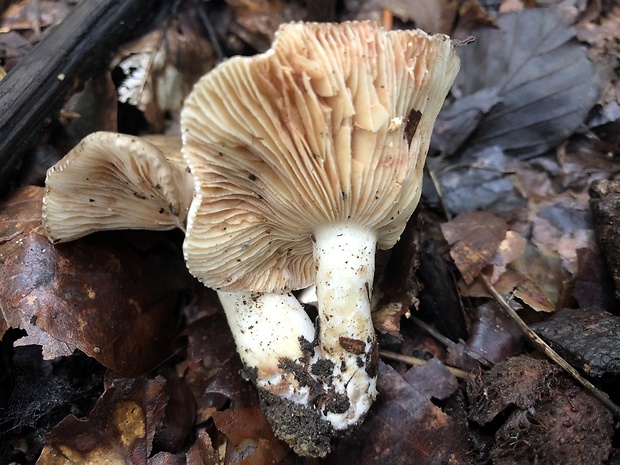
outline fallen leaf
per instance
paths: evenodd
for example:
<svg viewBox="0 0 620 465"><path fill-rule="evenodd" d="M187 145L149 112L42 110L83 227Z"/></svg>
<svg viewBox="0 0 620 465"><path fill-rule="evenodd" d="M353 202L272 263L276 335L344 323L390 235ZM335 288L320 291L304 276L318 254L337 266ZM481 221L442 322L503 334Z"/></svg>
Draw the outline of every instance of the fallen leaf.
<svg viewBox="0 0 620 465"><path fill-rule="evenodd" d="M226 3L233 9L236 20L244 30L243 32L239 31L241 36L249 45L257 47L256 51L261 52L265 51L274 37L276 31L280 24L291 21L304 19L305 14L304 7L296 2L287 2L283 0L226 0Z"/></svg>
<svg viewBox="0 0 620 465"><path fill-rule="evenodd" d="M450 254L454 262L467 284L471 284L476 278L483 268L489 264L497 252L500 245L504 239L507 231L507 226L504 220L488 212L470 212L461 214L449 222L442 224L441 229L447 241L450 245Z"/></svg>
<svg viewBox="0 0 620 465"><path fill-rule="evenodd" d="M257 465L278 464L291 450L282 442L275 437L269 424L260 407L257 405L250 408L231 408L213 414L215 426L229 438L232 447L228 447L226 463L232 465Z"/></svg>
<svg viewBox="0 0 620 465"><path fill-rule="evenodd" d="M34 32L35 36L39 36L42 30L60 23L63 18L71 11L70 5L63 2L45 0L41 0L35 3L29 0L23 0L20 2L14 3L3 13L0 25L3 29L12 30L21 30Z"/></svg>
<svg viewBox="0 0 620 465"><path fill-rule="evenodd" d="M518 166L515 161L506 156L500 148L496 146L483 149L476 160L469 164L456 163L450 158L445 159L429 158L428 167L434 171L439 181L443 203L448 211L454 215L470 211L481 210L492 212L509 211L526 205L527 201L518 190L515 184L515 172Z"/></svg>
<svg viewBox="0 0 620 465"><path fill-rule="evenodd" d="M499 103L491 107L468 140L465 151L473 157L483 148L496 145L502 148L508 155L531 158L550 150L576 130L598 99L600 84L596 67L587 58L583 48L573 41L574 31L570 26L571 18L566 18L565 12L559 8L530 8L497 15L497 28L468 24L456 29L454 38L477 37L474 42L457 49L461 59L461 69L452 90L457 99L476 94L485 89L497 92ZM485 106L474 99L471 103L472 112Z"/></svg>
<svg viewBox="0 0 620 465"><path fill-rule="evenodd" d="M448 414L431 402L431 398L439 400L446 399L454 393L458 386L457 381L437 359L433 359L423 366L410 368L403 376L387 365L380 363L378 383L379 396L373 405L364 423L350 435L337 442L333 452L328 458L330 465L351 464L367 465L376 464L396 464L436 465L442 463L464 464L468 448L465 424L460 416L458 404Z"/></svg>
<svg viewBox="0 0 620 465"><path fill-rule="evenodd" d="M152 445L148 443L147 435L156 425L147 423L147 391L152 390L151 395L163 392L164 384L163 379L148 380L141 378L135 379L116 380L104 393L97 402L88 419L82 420L70 415L61 422L48 434L45 448L36 464L88 464L145 463Z"/></svg>
<svg viewBox="0 0 620 465"><path fill-rule="evenodd" d="M141 110L155 132L161 132L165 126L166 114L179 111L183 102L198 79L212 68L214 64L213 49L210 42L204 37L201 26L189 12L182 11L163 28L152 32L131 43L125 45L119 49L112 65L122 72L124 79L118 89L118 100L136 107Z"/></svg>
<svg viewBox="0 0 620 465"><path fill-rule="evenodd" d="M171 342L175 335L174 321L179 293L187 288L190 280L179 249L164 235L143 232L101 233L74 242L53 246L43 234L41 224L41 201L43 188L25 187L0 203L0 279L4 284L0 290L1 318L5 322L0 327L26 328L28 336L19 340L19 344L37 344L42 346L45 359L68 355L78 348L118 373L126 376L144 373L169 356Z"/></svg>
<svg viewBox="0 0 620 465"><path fill-rule="evenodd" d="M522 345L522 332L514 321L504 315L496 303L490 302L476 307L474 321L469 338L465 341L460 341L456 346L448 348L447 364L469 370L473 370L477 368L476 362L484 366L490 367L517 354Z"/></svg>

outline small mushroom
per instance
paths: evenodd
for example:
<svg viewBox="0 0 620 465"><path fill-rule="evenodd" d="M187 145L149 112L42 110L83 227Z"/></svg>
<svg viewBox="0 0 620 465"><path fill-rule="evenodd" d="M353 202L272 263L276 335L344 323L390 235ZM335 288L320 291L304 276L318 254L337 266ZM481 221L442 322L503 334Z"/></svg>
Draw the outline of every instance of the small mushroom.
<svg viewBox="0 0 620 465"><path fill-rule="evenodd" d="M70 241L100 230L138 229L167 230L184 227L192 192L193 180L182 158L180 150L181 143L178 137L152 136L142 138L109 132L97 132L86 137L61 160L48 170L42 212L46 234L53 242Z"/></svg>
<svg viewBox="0 0 620 465"><path fill-rule="evenodd" d="M195 194L189 213L184 251L189 271L208 286L218 290L243 361L259 389L276 433L303 455L325 455L329 449L329 436L335 431L345 431L361 421L376 395L376 345L370 310L376 248L389 249L397 241L420 198L423 167L434 122L460 64L447 35L428 35L421 31L385 31L370 22L338 24L288 24L281 27L271 50L259 56L232 58L201 79L186 101L182 113L183 152L195 179ZM289 292L315 283L318 299L318 333L300 305Z"/></svg>
<svg viewBox="0 0 620 465"><path fill-rule="evenodd" d="M126 228L165 229L187 225L184 251L189 271L208 286L217 289L248 377L256 384L274 431L300 455L325 456L330 450L331 436L346 432L362 421L376 395L377 349L370 313L375 250L393 247L420 198L423 167L434 121L460 65L448 37L415 30L387 32L370 22L336 24L294 23L281 26L272 48L259 56L230 58L200 80L185 103L181 120L185 164L171 151L164 155L163 142L107 133L92 134L49 171L42 215L51 241L72 240L97 230ZM291 291L304 288L316 284L318 317L315 325Z"/></svg>

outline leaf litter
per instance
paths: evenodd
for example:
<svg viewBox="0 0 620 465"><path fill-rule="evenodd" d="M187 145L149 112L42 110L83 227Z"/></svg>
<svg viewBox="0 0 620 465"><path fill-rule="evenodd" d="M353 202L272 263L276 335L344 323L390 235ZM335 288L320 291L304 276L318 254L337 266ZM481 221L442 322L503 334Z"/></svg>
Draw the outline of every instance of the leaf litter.
<svg viewBox="0 0 620 465"><path fill-rule="evenodd" d="M519 2L499 2L499 13L470 0L457 12L453 2L427 0L419 10L401 1L346 2L336 9L328 0L321 4L340 18L392 20L395 27L419 27L446 32L461 41L462 70L436 126L428 166L437 183L425 182L423 207L393 251L380 256L375 294L379 297L373 317L382 349L429 362L413 369L400 360L380 364L379 396L367 419L352 435L336 440L333 454L317 462L299 458L274 437L260 409L256 392L243 378L242 367L215 294L193 281L185 270L180 252L181 236L173 233L104 233L53 248L40 232L40 188L26 187L11 194L0 204L0 301L3 362L0 395L2 458L20 463L280 464L325 463L604 463L618 444L609 412L553 365L539 360L513 321L502 314L480 279L489 280L552 346L610 393L618 392L616 306L613 277L618 275L614 221L617 169L618 81L608 65L619 49L610 32L619 26L617 9L595 1L575 17L580 4L528 9ZM83 93L48 130L44 146L61 155L83 134L104 128L124 132L178 132L177 104L199 74L214 64L213 49L231 54L263 51L280 21L312 19L305 2L235 1L203 4L209 25L194 7L201 2L183 2L167 24L117 54L115 63L135 61L116 68ZM56 17L57 2L43 2L49 16L32 16L25 1L3 18L0 40L0 64L9 69ZM151 93L128 94L133 72ZM446 364L472 372L466 382L458 382ZM162 52L162 37L168 37L166 53Z"/></svg>

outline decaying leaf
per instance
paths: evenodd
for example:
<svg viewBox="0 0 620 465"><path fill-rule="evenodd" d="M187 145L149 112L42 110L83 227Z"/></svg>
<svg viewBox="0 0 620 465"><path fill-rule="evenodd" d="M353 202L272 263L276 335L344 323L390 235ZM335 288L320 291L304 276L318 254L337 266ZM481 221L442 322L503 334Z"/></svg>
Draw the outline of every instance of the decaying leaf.
<svg viewBox="0 0 620 465"><path fill-rule="evenodd" d="M498 15L496 28L468 24L456 30L455 37L463 39L472 35L476 38L475 42L459 48L462 66L453 88L453 94L458 98L477 95L469 102L471 110L461 109L476 112L489 107L487 94L483 90L497 92L499 102L491 107L472 132L467 120L454 120L459 126L452 126L440 115L437 125L445 131L470 132L464 151L473 156L483 148L495 145L500 146L507 154L525 158L532 158L551 149L575 131L598 99L600 84L595 66L587 59L583 48L573 41L574 32L570 25L571 18L566 18L561 8L527 9Z"/></svg>
<svg viewBox="0 0 620 465"><path fill-rule="evenodd" d="M482 210L493 212L507 211L524 206L526 202L515 184L514 180L517 169L516 161L510 159L498 146L483 149L479 154L479 157L470 164L451 163L451 159L428 159L428 166L436 173L440 185L443 203L450 213L456 215L467 211Z"/></svg>
<svg viewBox="0 0 620 465"><path fill-rule="evenodd" d="M29 335L19 340L20 344L42 344L45 359L68 355L78 348L120 374L133 375L146 372L170 354L170 341L174 336L174 320L179 292L187 288L189 280L180 251L168 238L147 233L97 234L69 244L53 246L43 234L41 224L42 188L28 187L17 191L0 205L0 281L4 283L0 290L0 306L2 310L0 329L8 327L24 328Z"/></svg>
<svg viewBox="0 0 620 465"><path fill-rule="evenodd" d="M448 348L447 364L474 370L478 367L473 361L487 367L491 366L517 354L522 344L522 333L514 321L505 316L495 303L490 302L475 308L475 317L470 336L466 341L461 341L453 347Z"/></svg>
<svg viewBox="0 0 620 465"><path fill-rule="evenodd" d="M11 5L4 13L0 22L0 26L4 31L13 30L31 31L36 35L40 35L41 31L44 29L57 24L70 12L70 6L65 2L42 0L35 2L27 0L22 0Z"/></svg>
<svg viewBox="0 0 620 465"><path fill-rule="evenodd" d="M269 424L259 405L249 408L233 408L218 412L213 415L215 426L230 439L230 446L227 451L227 463L243 465L259 465L278 464L289 452L289 447L275 437Z"/></svg>
<svg viewBox="0 0 620 465"><path fill-rule="evenodd" d="M379 464L401 464L436 465L440 463L466 464L468 448L466 430L458 405L448 414L431 402L431 398L439 400L446 399L454 393L458 385L457 381L439 361L435 359L421 367L414 367L402 375L396 372L393 368L381 363L379 369L378 398L364 423L348 437L344 438L337 443L334 452L329 457L329 463L333 465L348 465L353 463L362 465Z"/></svg>
<svg viewBox="0 0 620 465"><path fill-rule="evenodd" d="M471 284L486 265L488 265L496 254L500 245L504 239L507 231L507 226L504 220L488 212L470 212L461 214L451 221L440 225L444 236L451 247L450 254L466 283Z"/></svg>
<svg viewBox="0 0 620 465"><path fill-rule="evenodd" d="M241 38L255 47L257 52L262 52L269 46L279 25L286 22L303 19L305 15L304 7L296 2L289 2L282 0L226 0L226 3L233 9L236 20L242 27L244 31L237 31Z"/></svg>
<svg viewBox="0 0 620 465"><path fill-rule="evenodd" d="M151 380L141 377L133 379L120 379L114 380L97 402L88 419L78 419L72 415L67 417L50 432L47 438L47 443L37 463L41 465L52 464L87 464L146 463L146 459L151 455L160 424L165 418L166 403L171 402L167 383L161 376ZM179 410L173 413L183 416L191 409Z"/></svg>

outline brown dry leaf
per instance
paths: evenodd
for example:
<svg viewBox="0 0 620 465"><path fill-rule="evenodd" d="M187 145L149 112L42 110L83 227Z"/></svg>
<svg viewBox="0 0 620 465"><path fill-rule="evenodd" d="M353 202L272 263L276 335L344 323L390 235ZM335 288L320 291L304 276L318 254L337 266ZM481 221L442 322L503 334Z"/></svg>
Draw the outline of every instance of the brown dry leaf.
<svg viewBox="0 0 620 465"><path fill-rule="evenodd" d="M502 274L506 272L507 266L512 262L524 254L527 244L527 240L517 232L508 230L504 239L499 245L497 253L491 262L492 268L491 282L493 283L497 281Z"/></svg>
<svg viewBox="0 0 620 465"><path fill-rule="evenodd" d="M448 414L431 402L431 398L439 400L446 399L452 395L458 387L458 382L437 359L433 359L423 366L412 368L402 375L387 365L380 363L378 387L379 395L364 423L350 435L336 443L334 451L328 458L330 465L370 465L397 464L436 465L442 463L465 464L469 447L462 409L458 403Z"/></svg>
<svg viewBox="0 0 620 465"><path fill-rule="evenodd" d="M514 296L533 309L540 312L552 312L564 305L569 288L569 277L563 268L561 260L555 254L547 255L533 244L529 242L524 253L510 264L510 268L517 272L524 280L514 289Z"/></svg>
<svg viewBox="0 0 620 465"><path fill-rule="evenodd" d="M276 464L282 461L289 453L289 447L275 437L269 424L259 406L256 405L250 408L232 408L213 414L215 426L228 437L229 441L226 457L226 464L233 465L261 465Z"/></svg>
<svg viewBox="0 0 620 465"><path fill-rule="evenodd" d="M29 31L33 32L36 36L40 35L41 30L57 24L70 12L71 8L67 2L63 2L43 0L36 1L28 0L22 0L9 6L2 16L0 23L0 33L15 30Z"/></svg>
<svg viewBox="0 0 620 465"><path fill-rule="evenodd" d="M214 412L229 405L236 407L251 407L257 403L257 394L251 385L241 377L240 372L243 367L237 354L233 338L222 310L210 316L202 318L188 325L185 331L188 337L188 355L186 360L179 364L177 371L182 375L196 399L197 409L197 423L203 423L212 417Z"/></svg>
<svg viewBox="0 0 620 465"><path fill-rule="evenodd" d="M123 376L131 376L148 371L170 355L170 341L174 336L174 320L179 292L187 288L190 279L177 246L165 235L142 232L97 234L72 243L53 246L43 234L41 224L41 201L43 189L31 186L18 190L0 204L0 281L4 283L0 291L0 330L12 327L27 329L28 336L19 340L19 344L37 344L42 346L45 359L70 354L76 347Z"/></svg>
<svg viewBox="0 0 620 465"><path fill-rule="evenodd" d="M501 243L505 238L508 227L504 220L488 212L470 212L461 214L449 222L442 224L441 229L445 238L450 246L450 254L466 283L471 285L483 268L488 265L495 256Z"/></svg>
<svg viewBox="0 0 620 465"><path fill-rule="evenodd" d="M281 23L297 20L302 20L305 16L305 12L302 6L297 2L289 2L282 0L226 0L226 3L233 9L237 22L246 30L242 32L243 38L249 45L257 47L257 51L261 52L268 48L275 35L275 32Z"/></svg>
<svg viewBox="0 0 620 465"><path fill-rule="evenodd" d="M210 439L203 433L198 438L187 454L174 455L168 451L181 449L191 426L193 426L193 406L178 402L178 385L183 382L175 378L165 380L162 376L151 380L142 377L134 379L115 379L97 402L88 419L81 420L70 415L52 429L47 438L46 445L37 463L41 465L56 464L83 464L146 463L154 448L162 451L148 460L148 464L191 464L195 463L216 464L216 460L209 460L215 456ZM172 422L178 422L179 417L188 417L190 421L178 439L171 443L162 438Z"/></svg>
<svg viewBox="0 0 620 465"><path fill-rule="evenodd" d="M146 435L152 436L152 432L158 424L149 422L149 402L164 393L165 381L161 378L151 380L133 379L116 380L104 393L97 402L88 419L82 420L70 415L51 430L46 439L46 445L37 463L39 465L86 464L145 463L152 446Z"/></svg>
<svg viewBox="0 0 620 465"><path fill-rule="evenodd" d="M200 431L194 444L187 453L187 460L186 465L218 465L219 463L218 457L216 451L214 450L212 442L208 434L204 431Z"/></svg>
<svg viewBox="0 0 620 465"><path fill-rule="evenodd" d="M198 434L197 439L186 454L182 453L159 452L152 457L148 457L147 465L219 465L218 455L214 448L210 436L202 429Z"/></svg>
<svg viewBox="0 0 620 465"><path fill-rule="evenodd" d="M613 420L610 412L599 402L579 387L558 368L545 361L523 356L515 357L497 365L489 371L479 376L470 376L466 390L470 405L469 420L487 427L486 434L495 434L489 455L479 461L486 462L490 458L495 463L514 465L526 463L560 463L574 465L589 463L603 464L610 452L613 429Z"/></svg>
<svg viewBox="0 0 620 465"><path fill-rule="evenodd" d="M469 370L474 370L478 367L477 363L490 367L497 363L517 354L522 344L522 332L514 321L504 315L496 303L490 302L476 308L474 321L469 338L465 342L461 341L455 346L448 348L447 364Z"/></svg>
<svg viewBox="0 0 620 465"><path fill-rule="evenodd" d="M597 18L593 21L579 23L576 28L577 32L577 36L581 41L589 43L592 47L589 52L599 56L613 56L620 59L620 44L618 40L618 31L620 27L620 6L616 5L608 14L601 18Z"/></svg>

